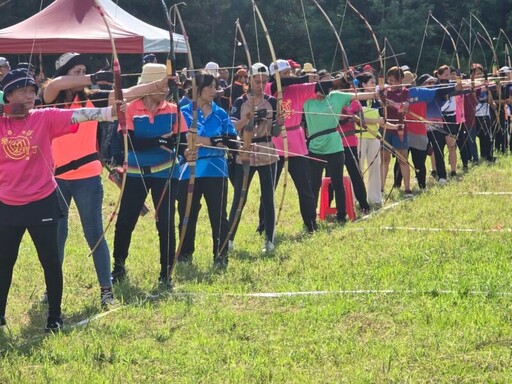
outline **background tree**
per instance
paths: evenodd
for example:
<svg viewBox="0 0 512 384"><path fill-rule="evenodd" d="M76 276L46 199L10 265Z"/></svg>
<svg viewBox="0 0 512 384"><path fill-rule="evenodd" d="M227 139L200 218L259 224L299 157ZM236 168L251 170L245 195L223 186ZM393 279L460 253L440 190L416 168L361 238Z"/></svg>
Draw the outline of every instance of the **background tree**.
<svg viewBox="0 0 512 384"><path fill-rule="evenodd" d="M371 24L383 49L384 37L388 39L396 53L406 52L397 58L398 63L415 69L419 59L418 73L430 72L441 64L455 64L453 47L443 30L431 20L425 28L429 11L443 24L452 23L471 50L469 54L455 32L449 29L457 42L463 72L467 71L470 61L484 64L492 59L491 50L478 34L485 34L476 23L472 22L472 33L463 18L470 22L470 12L474 13L484 24L496 44L500 66L506 63L504 38L499 32L502 28L508 36L512 37L512 0L476 0L447 2L443 0L358 0L353 3ZM209 61L214 61L225 67L242 63L246 60L242 47L236 45L234 23L238 17L247 38L252 57L270 65L270 55L260 25L255 26L251 0L190 0L181 10L188 31L196 66L203 66ZM332 32L322 16L310 0L281 0L267 1L259 0L258 5L263 15L278 56L285 59L292 58L300 63L311 62L319 69L338 70L342 67L341 56ZM340 33L351 66L377 59L377 53L370 35L357 15L346 7L345 0L318 0ZM23 7L19 6L19 0L13 0L0 7L0 29L15 24L31 16L54 1L48 0L23 0ZM144 21L161 28L167 28L159 0L113 0L122 8ZM123 73L140 72L142 55L122 55ZM54 71L55 55L43 55L45 70L51 75ZM94 59L94 70L101 68L109 56L97 55ZM7 56L14 63L29 60L28 55ZM186 67L186 60L184 55L178 55L178 67ZM386 60L386 68L396 64L396 60L391 58ZM136 76L127 78L127 84L136 82ZM166 54L158 54L159 61L163 61ZM167 1L168 6L175 3ZM39 61L33 57L32 62Z"/></svg>

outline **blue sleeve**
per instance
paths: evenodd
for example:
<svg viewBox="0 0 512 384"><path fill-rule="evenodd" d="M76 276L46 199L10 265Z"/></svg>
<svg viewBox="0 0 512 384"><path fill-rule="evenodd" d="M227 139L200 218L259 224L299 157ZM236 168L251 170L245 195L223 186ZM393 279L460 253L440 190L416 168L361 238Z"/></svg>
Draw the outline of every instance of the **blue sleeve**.
<svg viewBox="0 0 512 384"><path fill-rule="evenodd" d="M189 104L180 109L184 117L188 127L190 127L192 123L192 109L191 111L192 104Z"/></svg>
<svg viewBox="0 0 512 384"><path fill-rule="evenodd" d="M414 87L409 89L410 103L414 103L423 102L429 103L433 101L436 95L437 90L436 89L420 87Z"/></svg>

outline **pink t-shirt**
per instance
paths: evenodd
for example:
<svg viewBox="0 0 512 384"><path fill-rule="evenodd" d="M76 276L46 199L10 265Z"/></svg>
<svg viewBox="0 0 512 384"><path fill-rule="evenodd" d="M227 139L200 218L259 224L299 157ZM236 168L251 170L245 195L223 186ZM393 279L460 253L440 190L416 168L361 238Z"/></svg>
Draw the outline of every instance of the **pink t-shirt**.
<svg viewBox="0 0 512 384"><path fill-rule="evenodd" d="M56 184L53 174L54 168L52 157L51 145L54 138L76 131L78 125L71 125L71 119L73 111L54 108L31 110L29 115L22 119L0 116L0 140L1 144L0 159L0 201L9 205L24 205L45 198L55 190Z"/></svg>
<svg viewBox="0 0 512 384"><path fill-rule="evenodd" d="M293 153L288 156L290 157L302 155L306 155L308 152L304 130L300 125L302 120L303 109L303 105L306 100L316 97L315 90L315 83L305 83L303 84L296 84L285 87L283 91L283 97L281 105L282 109L285 114L285 127L287 128L288 150ZM282 136L272 138L274 144L277 152L280 156L284 155L283 141ZM266 92L270 92L270 83L267 85Z"/></svg>
<svg viewBox="0 0 512 384"><path fill-rule="evenodd" d="M463 123L467 120L465 120L464 100L464 95L457 95L456 97L455 95L456 107L456 122L459 124Z"/></svg>
<svg viewBox="0 0 512 384"><path fill-rule="evenodd" d="M338 126L338 130L342 138L342 142L344 147L358 147L358 139L355 130L356 128L354 120L351 120L346 123ZM353 100L350 105L343 107L342 112L343 115L356 115L363 108L358 100Z"/></svg>

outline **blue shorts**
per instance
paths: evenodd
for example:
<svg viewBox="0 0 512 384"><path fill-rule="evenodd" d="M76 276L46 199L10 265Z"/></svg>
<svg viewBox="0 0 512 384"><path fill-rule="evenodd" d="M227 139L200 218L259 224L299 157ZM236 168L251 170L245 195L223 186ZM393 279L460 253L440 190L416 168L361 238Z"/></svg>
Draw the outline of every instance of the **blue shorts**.
<svg viewBox="0 0 512 384"><path fill-rule="evenodd" d="M392 145L393 148L403 150L407 150L409 147L406 133L404 133L403 138L401 141L399 135L394 133L386 132L384 139L387 142Z"/></svg>

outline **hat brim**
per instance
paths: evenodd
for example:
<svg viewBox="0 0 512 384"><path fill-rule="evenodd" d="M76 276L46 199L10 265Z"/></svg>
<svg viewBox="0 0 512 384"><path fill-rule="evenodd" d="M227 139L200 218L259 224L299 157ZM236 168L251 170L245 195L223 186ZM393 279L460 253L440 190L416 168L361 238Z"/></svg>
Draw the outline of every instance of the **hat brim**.
<svg viewBox="0 0 512 384"><path fill-rule="evenodd" d="M427 78L420 84L418 84L419 86L423 85L428 82L431 81L436 81L437 83L437 79L434 77L431 76Z"/></svg>
<svg viewBox="0 0 512 384"><path fill-rule="evenodd" d="M56 77L60 76L64 76L67 75L70 69L77 65L84 65L86 68L87 72L89 72L90 62L90 60L88 56L82 55L78 55L74 56L64 65L59 68L56 73Z"/></svg>
<svg viewBox="0 0 512 384"><path fill-rule="evenodd" d="M28 81L25 79L19 79L19 80L13 83L12 84L3 94L3 102L8 105L9 101L7 100L7 96L15 90L21 88L29 87L30 86L34 87L34 89L37 96L38 91L38 87L35 83L34 81Z"/></svg>

